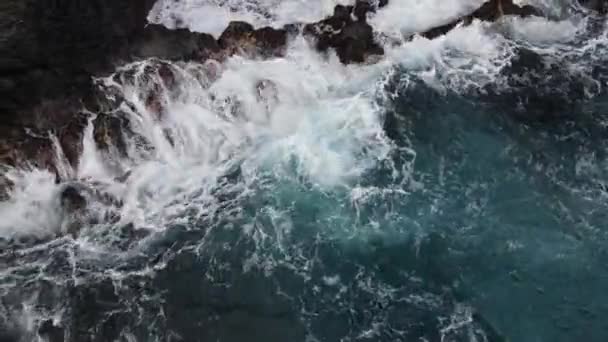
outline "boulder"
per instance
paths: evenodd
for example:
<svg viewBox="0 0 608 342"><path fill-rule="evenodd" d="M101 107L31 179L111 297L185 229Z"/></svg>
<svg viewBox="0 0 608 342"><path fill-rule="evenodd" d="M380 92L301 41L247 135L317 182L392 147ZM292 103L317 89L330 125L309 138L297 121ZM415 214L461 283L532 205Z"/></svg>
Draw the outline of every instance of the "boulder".
<svg viewBox="0 0 608 342"><path fill-rule="evenodd" d="M242 54L248 56L259 56L267 58L283 55L287 44L287 30L268 27L261 28L256 30L251 24L240 21L232 21L217 40L222 51L222 58L236 54Z"/></svg>
<svg viewBox="0 0 608 342"><path fill-rule="evenodd" d="M61 192L59 196L62 209L68 214L72 214L83 211L87 205L87 199L83 194L81 189L75 185L67 185Z"/></svg>
<svg viewBox="0 0 608 342"><path fill-rule="evenodd" d="M304 34L315 39L316 43L316 48L320 51L328 51L330 48L335 50L341 62L346 64L351 63L361 63L366 61L369 56L385 54L382 46L375 41L373 29L366 21L367 14L375 8L366 1L358 1L355 6L349 6L337 5L332 16L316 23L305 25L304 30Z"/></svg>
<svg viewBox="0 0 608 342"><path fill-rule="evenodd" d="M76 184L67 184L60 193L59 196L60 205L65 218L61 228L61 233L67 233L75 237L77 236L85 221L87 209L88 201L85 195L85 190L83 187Z"/></svg>

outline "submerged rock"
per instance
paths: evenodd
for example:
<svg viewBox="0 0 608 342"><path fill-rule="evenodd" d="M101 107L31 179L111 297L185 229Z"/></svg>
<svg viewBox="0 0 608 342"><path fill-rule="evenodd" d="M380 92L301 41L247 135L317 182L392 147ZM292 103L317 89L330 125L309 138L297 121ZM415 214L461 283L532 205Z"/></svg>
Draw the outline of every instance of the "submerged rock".
<svg viewBox="0 0 608 342"><path fill-rule="evenodd" d="M79 235L83 227L105 222L109 222L113 223L118 221L119 217L117 209L123 206L123 202L118 198L106 190L103 184L86 182L73 182L65 185L59 194L60 207L63 212L64 218L60 232L69 234L75 237Z"/></svg>
<svg viewBox="0 0 608 342"><path fill-rule="evenodd" d="M75 185L68 185L63 189L59 195L60 205L66 217L65 223L63 224L62 233L67 233L75 237L76 237L85 221L85 219L88 201L84 193L84 189Z"/></svg>
<svg viewBox="0 0 608 342"><path fill-rule="evenodd" d="M257 101L264 105L267 113L272 112L276 107L279 101L279 93L277 84L270 80L264 79L257 82L255 88L255 93Z"/></svg>

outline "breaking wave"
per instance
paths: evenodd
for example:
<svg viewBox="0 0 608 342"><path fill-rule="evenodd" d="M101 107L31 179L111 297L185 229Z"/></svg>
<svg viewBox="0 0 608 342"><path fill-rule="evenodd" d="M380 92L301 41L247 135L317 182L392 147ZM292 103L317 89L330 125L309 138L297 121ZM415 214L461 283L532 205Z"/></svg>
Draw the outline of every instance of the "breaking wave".
<svg viewBox="0 0 608 342"><path fill-rule="evenodd" d="M108 113L91 113L78 168L73 171L57 147L58 171L74 181L56 184L54 175L42 170L8 170L5 176L14 184L9 200L0 203L0 322L26 341L36 339L42 322L52 320L72 341L243 341L502 341L504 337L514 341L604 341L608 334L604 326L606 274L605 227L606 195L606 31L602 19L582 14L583 10L566 1L535 2L550 11L553 20L506 18L496 23L474 22L433 40L410 36L474 9L482 1L406 1L392 1L370 19L387 51L381 61L364 65L342 65L336 56L321 56L301 36L291 40L286 57L262 60L233 57L222 63L173 63L153 59L119 67L113 75L95 81L111 101L122 98L122 104ZM259 26L316 20L330 14L335 4L349 1L161 1L157 3L148 19L169 26L219 34L231 20L245 20ZM105 148L98 147L94 122L120 122L124 131ZM61 205L61 194L73 187L82 190L88 207L76 216Z"/></svg>

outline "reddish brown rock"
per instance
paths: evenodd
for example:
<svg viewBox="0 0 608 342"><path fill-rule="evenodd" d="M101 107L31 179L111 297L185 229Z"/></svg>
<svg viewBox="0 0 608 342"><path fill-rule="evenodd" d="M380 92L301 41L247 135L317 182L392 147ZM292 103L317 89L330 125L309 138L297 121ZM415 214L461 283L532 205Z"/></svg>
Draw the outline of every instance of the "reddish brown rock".
<svg viewBox="0 0 608 342"><path fill-rule="evenodd" d="M16 129L10 132L11 136L4 136L0 143L0 164L6 165L14 167L25 168L33 167L42 169L46 169L54 173L59 177L55 164L55 150L51 140L48 136L37 135L25 129Z"/></svg>
<svg viewBox="0 0 608 342"><path fill-rule="evenodd" d="M88 124L89 117L83 113L79 113L65 126L60 128L58 135L60 146L65 157L74 170L78 167L79 158L82 152L82 141L85 129Z"/></svg>
<svg viewBox="0 0 608 342"><path fill-rule="evenodd" d="M127 157L127 142L124 135L128 132L132 132L130 126L129 122L125 115L120 115L100 114L93 122L94 127L93 136L95 142L98 148L106 151L114 147L122 157Z"/></svg>

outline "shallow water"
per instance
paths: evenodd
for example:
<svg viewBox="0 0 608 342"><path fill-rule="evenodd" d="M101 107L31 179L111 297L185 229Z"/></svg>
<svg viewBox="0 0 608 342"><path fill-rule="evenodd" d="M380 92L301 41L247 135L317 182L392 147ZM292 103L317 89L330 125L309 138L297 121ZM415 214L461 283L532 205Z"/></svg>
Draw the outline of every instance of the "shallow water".
<svg viewBox="0 0 608 342"><path fill-rule="evenodd" d="M93 219L80 226L78 238L66 233L72 221L59 209L58 194L66 184L55 185L53 176L40 170L9 170L7 176L17 185L10 201L0 204L0 233L4 250L0 254L0 322L25 341L34 340L40 323L48 319L65 328L66 340L75 341L564 341L606 341L608 330L603 318L608 311L605 214L608 203L606 164L606 33L600 19L586 19L567 2L542 2L560 21L509 19L493 24L475 23L433 41L419 38L387 49L387 56L375 65L341 66L335 56L318 56L301 37L294 39L285 58L261 61L235 57L222 64L173 63L177 87L162 90L164 114L152 113L144 102L150 88L163 83L161 75L148 72L155 60L123 66L113 77L98 80L112 94L121 94L131 104L122 109L137 136L128 139L128 156L96 149L90 126L78 170L64 170L82 183L120 199L120 205L91 199ZM229 19L246 18L258 26L321 18L332 10L334 2L287 1L275 2L209 1L159 2L150 19L197 30L219 33ZM456 1L448 7L438 1L407 1L393 2L369 20L393 41L472 9L480 1ZM124 183L115 180L130 171Z"/></svg>

